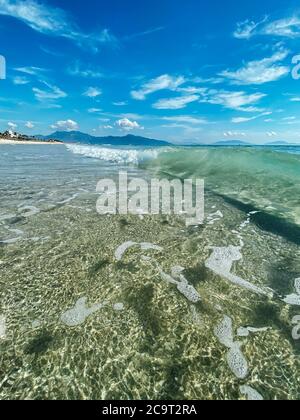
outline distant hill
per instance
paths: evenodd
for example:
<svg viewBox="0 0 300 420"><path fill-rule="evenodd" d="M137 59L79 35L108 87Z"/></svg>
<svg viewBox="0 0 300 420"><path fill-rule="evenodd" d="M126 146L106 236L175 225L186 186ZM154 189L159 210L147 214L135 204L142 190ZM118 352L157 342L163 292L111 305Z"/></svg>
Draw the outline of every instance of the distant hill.
<svg viewBox="0 0 300 420"><path fill-rule="evenodd" d="M244 141L238 140L230 140L226 141L220 141L213 144L216 146L251 146L251 144Z"/></svg>
<svg viewBox="0 0 300 420"><path fill-rule="evenodd" d="M276 142L271 142L266 145L273 146L292 146L293 144L286 141L274 141Z"/></svg>
<svg viewBox="0 0 300 420"><path fill-rule="evenodd" d="M43 140L47 140L52 139L59 140L65 142L80 143L92 145L102 145L125 146L167 146L172 144L165 141L157 140L134 135L118 136L97 137L82 132L76 131L58 131L50 135L46 136L38 135L35 137Z"/></svg>

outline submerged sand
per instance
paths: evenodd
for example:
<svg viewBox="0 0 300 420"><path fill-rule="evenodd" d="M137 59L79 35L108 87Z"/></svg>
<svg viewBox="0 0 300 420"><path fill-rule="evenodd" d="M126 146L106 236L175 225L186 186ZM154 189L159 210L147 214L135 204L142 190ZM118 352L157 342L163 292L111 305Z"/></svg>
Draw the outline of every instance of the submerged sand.
<svg viewBox="0 0 300 420"><path fill-rule="evenodd" d="M228 271L216 273L207 264L215 246L223 247L240 246L241 236L245 244L240 251L244 258L232 264L231 272L259 287L276 288L277 276L288 270L298 272L299 248L272 234L267 234L251 223L237 233L233 228L241 226L248 216L215 198L207 197L207 219L203 226L186 228L184 219L179 217L146 216L142 219L135 216L99 216L94 209L95 198L83 193L71 202L30 215L26 220L6 219L6 225L24 231L18 242L0 246L1 274L1 299L0 312L6 320L6 334L0 342L0 358L2 373L0 379L0 399L7 399L228 399L261 398L268 399L298 399L300 391L300 363L298 342L292 339L292 317L298 310L286 304L278 297L262 296L228 280ZM194 303L178 287L178 278L185 279L201 298ZM209 223L216 207L222 212L224 218ZM221 326L224 319L230 320L230 328ZM240 328L248 329L249 334L239 335ZM220 261L220 267L230 265L231 261ZM290 285L286 284L287 292L294 284L291 274ZM12 237L16 233L5 231Z"/></svg>

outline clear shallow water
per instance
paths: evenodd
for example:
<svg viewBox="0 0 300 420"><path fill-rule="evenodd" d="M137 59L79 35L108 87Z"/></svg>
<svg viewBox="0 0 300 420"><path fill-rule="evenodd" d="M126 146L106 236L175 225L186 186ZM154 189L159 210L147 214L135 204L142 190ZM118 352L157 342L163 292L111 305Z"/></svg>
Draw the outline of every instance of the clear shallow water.
<svg viewBox="0 0 300 420"><path fill-rule="evenodd" d="M300 307L286 304L283 300L287 295L296 293L295 280L300 277L300 257L297 229L298 155L268 150L223 149L169 150L126 151L88 150L83 153L60 146L1 146L0 153L0 297L0 398L70 398L242 399L246 399L244 390L250 387L266 399L299 399L300 391L300 343L292 338L293 317L300 314ZM104 176L114 176L125 164L131 174L148 175L137 164L152 171L179 176L204 176L207 184L205 225L188 230L181 217L100 217L95 210L97 181ZM152 249L136 245L126 248L124 254L117 251L127 241L156 244L160 248ZM192 286L202 300L194 304L189 298ZM245 287L244 281L264 292L258 295ZM262 210L263 217L249 211L246 204ZM259 201L263 197L268 205Z"/></svg>

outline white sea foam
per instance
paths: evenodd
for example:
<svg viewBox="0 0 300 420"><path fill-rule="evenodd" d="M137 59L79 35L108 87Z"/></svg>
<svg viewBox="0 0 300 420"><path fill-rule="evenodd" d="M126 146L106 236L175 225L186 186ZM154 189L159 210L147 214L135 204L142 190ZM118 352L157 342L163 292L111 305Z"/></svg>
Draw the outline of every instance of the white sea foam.
<svg viewBox="0 0 300 420"><path fill-rule="evenodd" d="M229 246L227 247L212 247L213 252L212 253L205 263L205 266L216 274L230 281L230 282L257 294L267 295L268 296L271 292L266 291L261 288L256 286L249 282L231 273L232 266L235 261L240 261L243 257L240 251L241 247Z"/></svg>
<svg viewBox="0 0 300 420"><path fill-rule="evenodd" d="M0 339L2 340L6 338L6 317L4 315L0 315Z"/></svg>
<svg viewBox="0 0 300 420"><path fill-rule="evenodd" d="M61 205L69 203L74 200L79 196L79 193L76 193L74 194L70 197L66 198L66 199L59 202L57 204Z"/></svg>
<svg viewBox="0 0 300 420"><path fill-rule="evenodd" d="M178 281L174 279L174 278L163 271L161 267L157 264L161 277L164 281L168 282L168 283L176 285L178 291L187 299L192 303L197 303L201 301L201 297L197 291L193 286L189 284L187 279L181 274L180 274L184 269L181 267L176 266L172 268L172 275L174 275L180 279Z"/></svg>
<svg viewBox="0 0 300 420"><path fill-rule="evenodd" d="M237 378L242 379L244 379L248 374L248 364L246 359L241 351L241 347L240 343L236 342L235 342L229 351L227 355L227 359L228 365L231 370Z"/></svg>
<svg viewBox="0 0 300 420"><path fill-rule="evenodd" d="M20 212L22 216L27 218L30 217L31 217L39 213L40 213L40 209L34 206L23 206L19 207L19 214Z"/></svg>
<svg viewBox="0 0 300 420"><path fill-rule="evenodd" d="M241 350L241 344L234 341L233 326L232 319L225 315L222 321L214 330L215 335L219 339L220 343L229 349L227 356L227 362L229 367L236 377L240 379L244 379L248 373L248 364Z"/></svg>
<svg viewBox="0 0 300 420"><path fill-rule="evenodd" d="M247 337L252 333L266 332L271 328L267 327L262 328L244 327L239 327L237 331L237 335L240 337Z"/></svg>
<svg viewBox="0 0 300 420"><path fill-rule="evenodd" d="M86 303L87 299L86 297L82 297L76 302L75 306L61 315L61 322L70 327L74 327L83 324L89 316L103 308L106 304L106 302L96 304L88 308Z"/></svg>
<svg viewBox="0 0 300 420"><path fill-rule="evenodd" d="M300 296L300 278L296 278L298 279L295 279L295 287L297 294L299 294Z"/></svg>
<svg viewBox="0 0 300 420"><path fill-rule="evenodd" d="M14 233L12 234L18 235L15 237L0 241L0 243L8 245L13 244L19 241L22 237L24 233L22 230L9 228L8 226L4 226L8 231Z"/></svg>
<svg viewBox="0 0 300 420"><path fill-rule="evenodd" d="M222 321L214 330L215 336L219 339L220 343L227 347L227 348L231 348L232 347L234 342L233 331L232 320L229 316L225 316Z"/></svg>
<svg viewBox="0 0 300 420"><path fill-rule="evenodd" d="M158 150L152 149L127 149L104 147L100 146L78 145L65 145L72 153L113 163L120 164L129 164L137 165L143 161L157 158L158 154Z"/></svg>
<svg viewBox="0 0 300 420"><path fill-rule="evenodd" d="M244 395L248 397L246 398L250 401L263 401L264 399L261 394L259 394L256 390L251 387L246 385L247 386L241 386L240 388L240 392Z"/></svg>
<svg viewBox="0 0 300 420"><path fill-rule="evenodd" d="M208 225L212 225L216 222L220 220L224 217L223 213L221 211L217 211L217 212L211 214L207 217L208 223Z"/></svg>
<svg viewBox="0 0 300 420"><path fill-rule="evenodd" d="M128 249L134 246L140 246L141 250L145 251L150 250L162 251L164 249L163 248L154 244L145 242L146 243L139 243L131 241L128 241L119 246L115 252L115 257L117 261L121 261L124 255Z"/></svg>
<svg viewBox="0 0 300 420"><path fill-rule="evenodd" d="M116 311L123 311L124 309L124 304L122 303L117 303L113 305L113 309Z"/></svg>

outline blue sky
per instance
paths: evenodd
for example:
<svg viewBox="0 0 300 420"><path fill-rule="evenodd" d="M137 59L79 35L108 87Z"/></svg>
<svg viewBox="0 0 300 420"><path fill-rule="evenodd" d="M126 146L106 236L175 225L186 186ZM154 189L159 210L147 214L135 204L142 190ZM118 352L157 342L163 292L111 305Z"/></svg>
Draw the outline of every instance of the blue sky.
<svg viewBox="0 0 300 420"><path fill-rule="evenodd" d="M300 72L296 67L300 53L300 2L283 0L254 0L250 2L234 0L187 1L169 0L0 0L0 54L6 58L6 80L0 80L0 131L10 128L28 134L47 134L57 130L79 130L100 136L133 134L168 140L178 143L197 143L236 139L259 143L284 140L300 143L300 79L295 78Z"/></svg>

